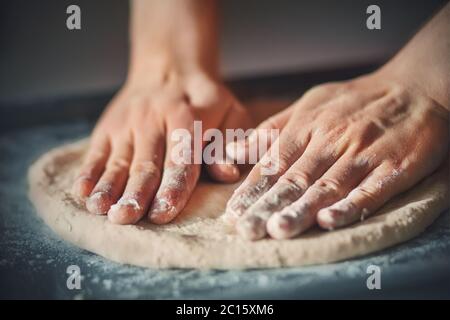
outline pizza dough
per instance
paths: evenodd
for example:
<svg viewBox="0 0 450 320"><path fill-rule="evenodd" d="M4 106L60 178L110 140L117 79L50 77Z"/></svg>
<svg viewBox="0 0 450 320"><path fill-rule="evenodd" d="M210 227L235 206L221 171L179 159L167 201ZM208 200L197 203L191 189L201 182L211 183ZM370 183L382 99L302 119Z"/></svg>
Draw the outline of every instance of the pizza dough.
<svg viewBox="0 0 450 320"><path fill-rule="evenodd" d="M55 149L42 156L29 170L29 195L39 214L48 226L64 239L80 247L117 262L147 267L166 268L172 267L185 268L210 268L221 269L244 268L283 267L328 263L366 254L403 242L416 236L428 227L448 205L448 183L446 174L439 172L422 182L418 186L390 202L374 216L352 226L331 232L314 229L299 237L291 240L278 240L266 239L254 242L241 239L234 232L221 218L226 202L237 185L214 184L202 181L196 189L192 198L183 212L173 223L162 226L153 225L143 221L136 225L116 225L109 222L105 217L90 214L71 197L70 191L76 171L87 145L87 141L82 141Z"/></svg>

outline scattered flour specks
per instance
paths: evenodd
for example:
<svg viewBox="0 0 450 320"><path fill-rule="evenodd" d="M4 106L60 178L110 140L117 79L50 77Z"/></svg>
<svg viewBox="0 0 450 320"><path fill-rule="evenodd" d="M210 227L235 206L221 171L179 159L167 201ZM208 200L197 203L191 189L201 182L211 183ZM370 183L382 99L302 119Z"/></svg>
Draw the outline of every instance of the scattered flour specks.
<svg viewBox="0 0 450 320"><path fill-rule="evenodd" d="M306 297L323 292L323 288L331 281L342 291L346 284L353 281L363 281L367 278L366 269L369 264L375 264L381 267L385 274L400 278L413 266L422 267L429 265L438 266L449 262L450 242L450 213L443 214L430 228L425 234L406 243L367 257L334 264L296 268L264 270L230 271L210 271L173 269L165 270L148 269L118 264L75 247L58 238L36 215L27 199L27 191L25 174L29 165L36 157L54 146L82 137L89 132L90 127L82 123L56 126L2 135L0 139L0 238L0 273L4 279L14 281L20 277L20 282L12 282L11 288L17 296L25 293L42 298L84 299L99 298L121 298L125 299L142 298L191 298L225 299L230 298L283 298L295 294L296 298ZM67 276L66 267L74 264L78 265L83 276L81 291L65 290ZM35 285L21 287L20 283L27 283L27 279Z"/></svg>

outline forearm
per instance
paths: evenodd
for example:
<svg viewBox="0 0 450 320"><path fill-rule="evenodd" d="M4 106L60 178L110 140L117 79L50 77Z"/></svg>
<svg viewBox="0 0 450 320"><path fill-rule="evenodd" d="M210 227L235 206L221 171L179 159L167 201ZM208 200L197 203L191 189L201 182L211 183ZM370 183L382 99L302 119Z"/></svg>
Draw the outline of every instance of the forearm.
<svg viewBox="0 0 450 320"><path fill-rule="evenodd" d="M418 33L414 37L385 67L386 71L397 77L407 80L410 85L420 88L426 94L448 109L450 108L450 4L448 4Z"/></svg>
<svg viewBox="0 0 450 320"><path fill-rule="evenodd" d="M169 64L171 68L177 68L181 72L187 72L193 69L201 69L212 76L216 76L218 72L218 52L216 18L216 1L206 0L133 0L131 6L130 39L131 43L130 60L130 74L139 73L139 70L150 67L154 70L165 69Z"/></svg>

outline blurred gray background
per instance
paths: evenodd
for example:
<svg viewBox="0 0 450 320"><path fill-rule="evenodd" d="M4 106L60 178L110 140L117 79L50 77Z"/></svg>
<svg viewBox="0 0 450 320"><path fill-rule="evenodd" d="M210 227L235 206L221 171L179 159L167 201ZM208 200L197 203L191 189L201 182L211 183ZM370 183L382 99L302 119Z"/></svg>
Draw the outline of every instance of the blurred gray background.
<svg viewBox="0 0 450 320"><path fill-rule="evenodd" d="M227 79L318 70L334 67L385 61L402 46L433 13L448 1L436 0L385 0L381 1L349 0L282 1L268 0L221 0L220 4L221 10L221 41L223 74ZM38 1L16 0L0 0L0 101L18 101L115 89L123 82L127 70L128 34L128 0L42 0ZM71 4L80 5L82 13L82 31L69 31L66 27L66 7ZM371 4L380 5L382 12L382 30L366 30L366 7Z"/></svg>

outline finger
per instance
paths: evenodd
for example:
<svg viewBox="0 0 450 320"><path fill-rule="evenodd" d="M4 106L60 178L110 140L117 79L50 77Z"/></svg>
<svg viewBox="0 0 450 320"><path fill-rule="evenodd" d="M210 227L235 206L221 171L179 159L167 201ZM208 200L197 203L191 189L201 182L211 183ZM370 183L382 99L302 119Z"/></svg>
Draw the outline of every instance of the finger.
<svg viewBox="0 0 450 320"><path fill-rule="evenodd" d="M148 211L149 206L155 195L161 179L161 170L163 163L164 141L163 137L155 130L151 130L146 134L135 134L135 151L130 169L130 175L124 193L116 204L112 205L108 213L108 217L111 222L119 224L133 224L140 220L144 214Z"/></svg>
<svg viewBox="0 0 450 320"><path fill-rule="evenodd" d="M241 237L250 240L258 240L263 238L267 235L266 226L267 222L272 214L280 210L284 207L289 205L300 197L303 192L303 189L298 188L297 184L289 184L282 182L278 182L257 200L255 204L250 207L236 222L236 230Z"/></svg>
<svg viewBox="0 0 450 320"><path fill-rule="evenodd" d="M349 191L362 181L363 178L369 173L372 166L372 161L363 158L355 161L353 154L349 153L339 159L337 163L330 168L325 174L309 187L301 198L289 206L274 214L270 217L267 223L267 230L270 236L277 239L284 239L293 237L310 228L315 222L317 212L322 208L326 207L346 196Z"/></svg>
<svg viewBox="0 0 450 320"><path fill-rule="evenodd" d="M317 217L318 224L323 228L331 230L348 225L357 221L363 220L368 216L373 213L392 197L400 192L404 191L407 187L405 183L409 176L403 171L392 166L385 162L372 172L353 190L345 198L330 206L319 211Z"/></svg>
<svg viewBox="0 0 450 320"><path fill-rule="evenodd" d="M291 135L292 130L285 129L280 135L276 142L271 146L269 150L260 161L251 171L246 179L236 191L227 203L226 212L226 217L230 222L234 222L245 213L244 212L275 184L279 177L300 157L309 141L309 135L299 135L304 139L299 141Z"/></svg>
<svg viewBox="0 0 450 320"><path fill-rule="evenodd" d="M226 148L227 156L238 161L238 163L242 163L254 153L252 149L258 140L267 139L268 147L277 139L272 137L267 133L273 130L278 130L282 131L293 114L295 110L314 108L328 99L336 90L338 86L332 83L323 85L317 86L307 91L298 102L295 103L284 110L270 117L261 123L249 137L233 143L229 143ZM298 131L298 124L296 124L295 130ZM261 153L256 153L257 154L261 155Z"/></svg>
<svg viewBox="0 0 450 320"><path fill-rule="evenodd" d="M267 221L274 212L278 212L298 199L311 185L315 181L320 177L335 163L339 156L333 151L326 148L316 140L308 144L305 151L297 161L281 176L273 187L250 207L239 220L236 225L238 233L245 238L253 240L257 240L265 237L267 233L266 228Z"/></svg>
<svg viewBox="0 0 450 320"><path fill-rule="evenodd" d="M200 164L195 164L196 160L196 155L197 149L202 147L201 141L194 141L195 135L194 133L193 120L189 114L181 114L175 115L168 120L167 127L167 150L166 150L162 180L156 195L151 205L149 212L149 219L152 223L159 224L164 224L169 222L177 216L185 206L192 193L200 175ZM186 135L190 136L190 144L185 146L189 150L182 150L188 156L185 163L181 163L172 158L175 154L174 150L178 145L172 138L172 133L179 128L186 128Z"/></svg>
<svg viewBox="0 0 450 320"><path fill-rule="evenodd" d="M396 163L392 161L385 161L365 178L346 198L327 208L320 210L317 216L317 221L320 226L327 229L332 229L342 227L363 219L373 213L394 196L408 189L435 170L438 165L448 154L448 152L436 152L433 148L434 144L417 144L415 152L411 152L408 156L402 156L400 162ZM383 148L387 145L394 145L398 141L390 141L390 144L385 142L378 147ZM448 162L443 165L448 174ZM430 155L434 156L425 158L418 155Z"/></svg>
<svg viewBox="0 0 450 320"><path fill-rule="evenodd" d="M98 181L103 171L109 155L110 149L108 138L102 135L103 136L93 137L90 143L88 151L72 188L72 194L76 197L84 199L89 195Z"/></svg>
<svg viewBox="0 0 450 320"><path fill-rule="evenodd" d="M153 201L149 214L149 218L152 223L159 224L164 224L173 220L182 210L191 196L198 179L200 172L200 165L174 165L176 166L165 167L163 173L161 184Z"/></svg>
<svg viewBox="0 0 450 320"><path fill-rule="evenodd" d="M110 206L116 202L122 193L128 176L129 168L133 152L132 144L130 143L131 139L125 138L121 138L112 142L112 149L110 157L107 162L105 170L100 179L94 188L86 202L86 207L89 212L97 214L106 214L110 208Z"/></svg>
<svg viewBox="0 0 450 320"><path fill-rule="evenodd" d="M239 163L245 163L250 157L251 152L258 155L259 153L254 150L250 150L252 146L253 148L257 142L263 140L267 140L267 147L270 147L274 140L272 136L272 130L282 130L287 123L293 111L293 107L289 107L284 110L272 116L265 120L247 137L233 142L229 142L226 147L226 155L230 158L237 161ZM255 160L255 161L259 161L259 156Z"/></svg>
<svg viewBox="0 0 450 320"><path fill-rule="evenodd" d="M233 162L226 158L225 146L223 146L222 153L219 158L215 156L216 161L211 164L206 164L206 169L209 175L214 179L220 182L230 183L235 182L239 179L240 173L237 165L233 164ZM231 132L228 130L240 129L245 130L251 127L252 121L250 116L247 110L236 102L230 109L221 127L222 137L222 142L226 143L227 132ZM208 146L206 146L205 151L207 150Z"/></svg>

